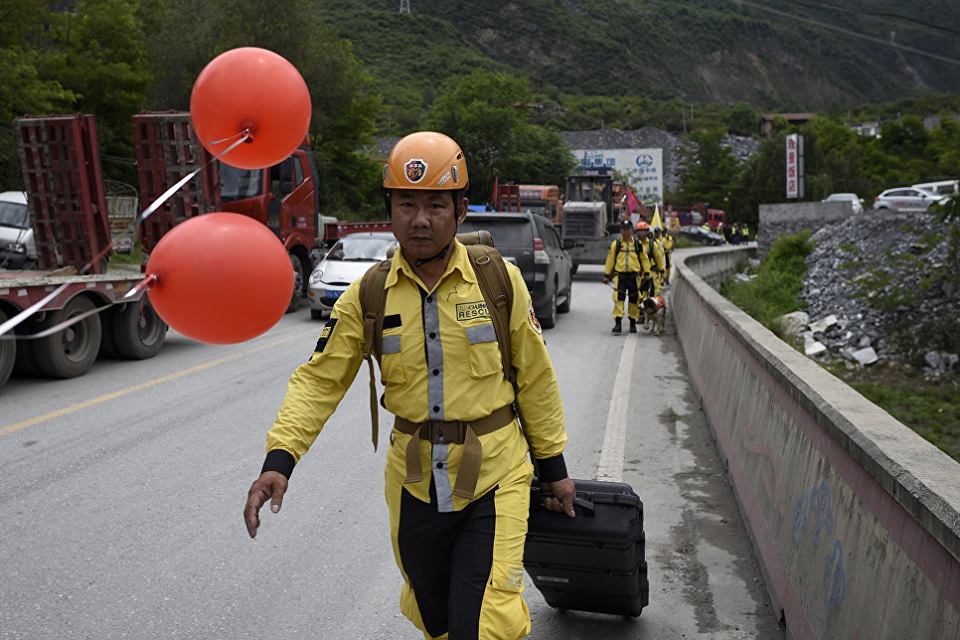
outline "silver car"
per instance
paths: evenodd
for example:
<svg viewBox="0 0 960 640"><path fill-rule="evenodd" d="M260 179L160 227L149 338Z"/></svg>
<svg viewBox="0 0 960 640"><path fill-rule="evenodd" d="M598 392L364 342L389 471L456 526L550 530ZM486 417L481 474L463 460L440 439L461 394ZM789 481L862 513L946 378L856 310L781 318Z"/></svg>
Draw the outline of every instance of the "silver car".
<svg viewBox="0 0 960 640"><path fill-rule="evenodd" d="M852 209L852 214L859 214L863 212L863 200L853 193L835 193L830 195L821 202L849 202Z"/></svg>
<svg viewBox="0 0 960 640"><path fill-rule="evenodd" d="M330 312L339 297L344 293L351 283L363 276L370 267L387 258L388 250L397 245L396 238L390 233L378 232L352 234L338 240L309 276L308 297L312 319L322 319L323 315Z"/></svg>
<svg viewBox="0 0 960 640"><path fill-rule="evenodd" d="M926 212L932 204L942 204L948 197L920 189L910 187L889 189L876 196L873 207L876 210L888 210L904 212Z"/></svg>

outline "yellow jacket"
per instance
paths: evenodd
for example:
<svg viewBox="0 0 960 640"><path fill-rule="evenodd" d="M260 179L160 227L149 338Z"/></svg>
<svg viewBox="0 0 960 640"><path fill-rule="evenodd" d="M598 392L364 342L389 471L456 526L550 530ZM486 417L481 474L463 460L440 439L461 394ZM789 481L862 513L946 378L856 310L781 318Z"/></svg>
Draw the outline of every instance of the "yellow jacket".
<svg viewBox="0 0 960 640"><path fill-rule="evenodd" d="M387 292L381 366L385 408L393 414L418 423L429 419L470 421L481 418L515 401L514 389L503 373L499 346L465 247L456 241L447 268L433 291L428 291L398 250L385 283ZM483 454L475 499L493 487L528 456L528 441L541 465L541 475L567 477L562 455L566 440L563 410L555 374L532 307L531 298L518 268L506 263L515 294L510 316L511 356L519 390L516 400L522 414L526 438L516 422L480 437ZM363 325L357 280L336 303L329 322L311 358L294 372L289 382L287 394L267 438L267 451L284 450L297 461L305 454L355 378L362 361ZM460 510L471 501L451 494L462 457L463 444L432 445L428 440L419 440L423 481L405 485L413 496L430 503L430 479L433 474L439 511ZM412 436L393 430L387 460L387 477L404 480L407 444Z"/></svg>
<svg viewBox="0 0 960 640"><path fill-rule="evenodd" d="M664 271L666 266L665 251L662 242L654 239L652 239L653 245L653 253L656 266L659 271Z"/></svg>
<svg viewBox="0 0 960 640"><path fill-rule="evenodd" d="M642 248L639 255L636 248L639 241L632 238L626 242L619 238L612 242L605 264L604 273L608 276L612 276L618 273L633 272L631 273L649 272L649 260ZM620 244L619 253L616 247Z"/></svg>
<svg viewBox="0 0 960 640"><path fill-rule="evenodd" d="M674 244L674 239L672 235L666 234L664 238L664 247L665 251L669 253L673 250Z"/></svg>

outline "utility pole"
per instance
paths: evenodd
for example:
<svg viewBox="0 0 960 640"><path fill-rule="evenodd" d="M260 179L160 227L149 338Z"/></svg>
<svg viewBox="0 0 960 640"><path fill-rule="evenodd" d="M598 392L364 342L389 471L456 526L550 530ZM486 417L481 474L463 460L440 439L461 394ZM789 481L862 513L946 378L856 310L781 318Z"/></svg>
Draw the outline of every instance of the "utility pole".
<svg viewBox="0 0 960 640"><path fill-rule="evenodd" d="M400 4L399 13L402 14L411 14L410 0L400 0Z"/></svg>

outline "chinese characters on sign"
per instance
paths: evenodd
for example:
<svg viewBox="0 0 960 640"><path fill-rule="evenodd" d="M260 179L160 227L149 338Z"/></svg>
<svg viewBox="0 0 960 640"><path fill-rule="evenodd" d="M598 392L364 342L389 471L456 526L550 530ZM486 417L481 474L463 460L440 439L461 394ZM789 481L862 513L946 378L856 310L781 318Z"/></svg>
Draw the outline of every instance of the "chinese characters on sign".
<svg viewBox="0 0 960 640"><path fill-rule="evenodd" d="M790 199L804 198L804 141L803 136L796 134L791 134L786 137L786 197Z"/></svg>
<svg viewBox="0 0 960 640"><path fill-rule="evenodd" d="M637 196L645 204L655 204L663 201L663 173L662 148L651 149L586 149L574 150L573 154L582 167L592 168L599 167L611 167L619 174L625 176Z"/></svg>

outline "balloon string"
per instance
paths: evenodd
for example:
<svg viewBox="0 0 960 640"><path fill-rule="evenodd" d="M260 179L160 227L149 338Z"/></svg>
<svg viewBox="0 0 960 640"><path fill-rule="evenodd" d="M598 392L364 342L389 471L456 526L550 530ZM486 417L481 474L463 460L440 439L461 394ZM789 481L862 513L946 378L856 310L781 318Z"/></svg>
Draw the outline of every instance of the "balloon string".
<svg viewBox="0 0 960 640"><path fill-rule="evenodd" d="M158 278L156 274L148 274L147 276L128 291L120 300L126 300L131 298L140 292L156 284Z"/></svg>
<svg viewBox="0 0 960 640"><path fill-rule="evenodd" d="M192 179L202 170L217 160L222 158L250 137L250 129L245 129L232 136L211 144L221 143L234 138L239 138L228 147L172 186L139 214L129 226L117 236L124 236L131 233L184 185ZM66 282L42 299L6 321L0 325L0 338L29 318L66 289L70 283ZM113 248L113 240L78 271L80 275L84 274ZM25 339L39 337L39 333L34 336L20 336ZM48 335L53 328L45 330L44 335ZM127 298L132 293L128 292L123 299ZM143 285L144 281L137 285ZM143 287L137 290L142 291Z"/></svg>
<svg viewBox="0 0 960 640"><path fill-rule="evenodd" d="M5 336L7 335L0 335L0 340L30 340L43 338L63 330L86 319L91 316L95 315L112 306L112 302L108 304L98 307L78 315L74 316L67 320L34 334L16 336L18 335Z"/></svg>

